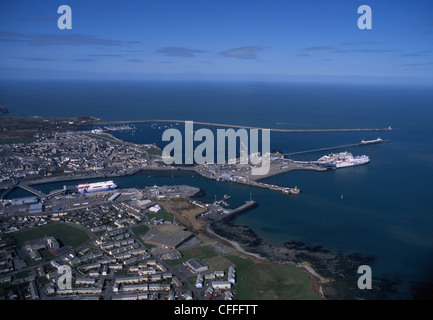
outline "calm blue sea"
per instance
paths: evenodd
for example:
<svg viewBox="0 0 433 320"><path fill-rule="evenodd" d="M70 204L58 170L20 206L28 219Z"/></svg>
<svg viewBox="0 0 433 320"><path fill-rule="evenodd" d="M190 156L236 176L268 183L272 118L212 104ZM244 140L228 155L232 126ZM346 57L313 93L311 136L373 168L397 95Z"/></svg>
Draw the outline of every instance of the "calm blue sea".
<svg viewBox="0 0 433 320"><path fill-rule="evenodd" d="M385 277L398 285L397 298L414 298L412 287L433 283L433 169L433 89L422 87L351 85L347 84L337 85L243 82L77 82L58 81L42 82L0 82L0 103L12 112L10 116L35 115L50 117L92 116L107 120L157 119L177 119L278 128L367 128L392 126L392 132L309 133L271 133L271 149L287 153L332 146L357 143L362 139L374 139L379 136L390 141L379 144L336 150L369 155L372 160L368 165L325 172L295 171L268 179L267 182L290 186L298 186L303 192L297 196L288 196L269 190L207 180L196 175L184 174L180 177L140 175L113 179L123 187L179 183L193 184L205 190L205 200L213 201L215 194L220 198L225 194L231 195L230 205L235 206L252 197L259 203L258 207L236 217L235 223L249 226L263 239L274 245L280 245L287 241L299 241L346 253L361 253L375 258L371 265L374 277ZM160 141L165 123L159 129L147 124L137 124L134 132L116 132L117 137L134 142L164 144ZM319 158L327 151L294 156L296 160L310 160ZM58 185L52 184L40 188L53 189Z"/></svg>

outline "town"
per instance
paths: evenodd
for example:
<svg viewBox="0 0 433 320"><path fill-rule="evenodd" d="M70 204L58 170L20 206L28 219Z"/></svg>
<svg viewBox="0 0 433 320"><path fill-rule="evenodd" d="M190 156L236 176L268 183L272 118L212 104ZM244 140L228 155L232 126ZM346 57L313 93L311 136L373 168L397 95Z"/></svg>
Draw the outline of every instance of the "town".
<svg viewBox="0 0 433 320"><path fill-rule="evenodd" d="M191 170L208 179L252 185L275 190L288 194L298 194L301 189L274 185L258 181L251 173L253 165L248 163L206 164L184 167L164 164L161 148L154 144L136 144L123 141L106 132L116 131L116 127L78 131L44 131L37 133L33 142L0 144L0 186L2 190L0 212L0 298L9 300L44 299L155 300L199 300L203 299L230 300L236 298L237 287L236 264L238 251L220 240L214 233L210 234L206 226L212 222L249 209L257 204L251 199L236 209L226 209L227 196L210 204L191 199L201 190L192 186L179 185L124 189L118 188L109 178L135 174L142 170ZM277 152L270 155L270 169L266 177L297 169L325 170L309 163L293 162ZM73 180L101 179L95 189L104 185L110 188L89 192L91 185L74 185ZM71 288L64 288L58 283L63 275L61 271L66 266L72 269ZM63 182L63 188L45 193L37 189L37 184ZM14 198L13 191L23 189L34 195Z"/></svg>
<svg viewBox="0 0 433 320"><path fill-rule="evenodd" d="M31 199L21 202L8 203L1 211L0 270L0 296L5 299L52 299L151 300L234 299L233 287L236 283L236 267L229 263L222 265L211 258L207 265L199 256L214 251L226 254L231 250L220 245L204 243L172 218L157 202L162 199L189 202L188 198L197 193L199 189L187 186L171 186L106 191L84 194L61 194L45 200L41 210L31 211ZM68 289L59 288L60 268L66 265L72 269L72 287ZM182 252L196 252L190 257L183 257Z"/></svg>
<svg viewBox="0 0 433 320"><path fill-rule="evenodd" d="M277 190L289 194L296 194L301 191L296 187L277 186L264 183L257 180L298 169L317 170L327 170L322 167L308 162L294 161L285 158L278 152L270 154L269 161L270 161L269 172L262 176L252 175L255 164L236 161L220 164L197 164L193 166L171 166L164 163L161 150L156 144L136 144L122 141L100 129L94 129L87 131L74 131L43 133L39 134L36 141L29 143L0 144L0 189L10 190L20 184L27 185L61 181L95 178L103 178L134 174L141 170L192 170L207 178L222 181L229 181ZM105 131L113 131L112 127ZM8 192L2 194L3 199Z"/></svg>
<svg viewBox="0 0 433 320"><path fill-rule="evenodd" d="M154 145L138 145L130 143L125 143L108 134L104 134L97 131L77 132L66 132L41 133L37 140L31 143L8 144L0 145L0 183L4 184L13 182L24 178L28 180L39 177L66 176L94 173L112 175L120 175L128 170L154 164L152 154L157 154L158 148Z"/></svg>

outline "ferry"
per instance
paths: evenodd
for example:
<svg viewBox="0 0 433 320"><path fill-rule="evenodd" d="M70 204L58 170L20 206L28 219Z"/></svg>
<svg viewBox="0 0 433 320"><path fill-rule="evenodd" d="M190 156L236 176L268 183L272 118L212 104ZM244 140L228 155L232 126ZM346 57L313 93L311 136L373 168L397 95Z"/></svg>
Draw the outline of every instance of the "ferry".
<svg viewBox="0 0 433 320"><path fill-rule="evenodd" d="M362 165L366 164L370 162L370 158L367 155L355 156L348 152L340 152L342 153L332 154L326 155L318 159L315 163L326 167L335 169L340 168Z"/></svg>
<svg viewBox="0 0 433 320"><path fill-rule="evenodd" d="M336 160L333 164L334 167L335 165L335 168L340 168L354 166L363 165L369 163L370 161L369 157L365 155L360 155L362 156L359 156L343 158Z"/></svg>
<svg viewBox="0 0 433 320"><path fill-rule="evenodd" d="M102 182L90 183L84 184L80 184L76 187L78 187L78 192L81 193L88 193L104 191L112 190L117 188L117 185L112 181L106 181Z"/></svg>

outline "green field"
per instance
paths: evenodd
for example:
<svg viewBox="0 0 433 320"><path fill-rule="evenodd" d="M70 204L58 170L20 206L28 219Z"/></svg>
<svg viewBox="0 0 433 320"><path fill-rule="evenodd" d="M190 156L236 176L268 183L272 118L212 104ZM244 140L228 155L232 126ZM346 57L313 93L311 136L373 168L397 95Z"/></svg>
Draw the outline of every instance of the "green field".
<svg viewBox="0 0 433 320"><path fill-rule="evenodd" d="M316 300L318 299L311 290L310 285L311 278L307 273L303 272L292 266L288 265L264 263L254 263L251 259L238 256L226 256L224 257L236 265L237 281L235 288L237 292L237 299L242 300Z"/></svg>
<svg viewBox="0 0 433 320"><path fill-rule="evenodd" d="M167 212L164 208L161 208L161 210L154 214L148 214L148 218L149 220L153 218L160 219L162 218L163 219L167 221L173 221L174 219L172 215ZM160 205L162 206L161 203Z"/></svg>
<svg viewBox="0 0 433 320"><path fill-rule="evenodd" d="M0 128L3 128L0 132L0 144L23 143L29 143L36 140L35 135L44 132L74 130L83 125L91 125L95 120L94 118L84 117L62 118L23 117L0 116Z"/></svg>
<svg viewBox="0 0 433 320"><path fill-rule="evenodd" d="M65 246L70 246L74 248L78 247L85 242L91 239L91 235L81 229L77 228L77 227L62 223L56 223L44 226L22 231L16 232L12 234L17 241L17 248L21 248L24 242L30 240L41 238L45 236L52 236L57 239L61 241Z"/></svg>
<svg viewBox="0 0 433 320"><path fill-rule="evenodd" d="M166 260L165 263L169 264L167 265L174 266L183 263L192 258L198 258L203 260L204 259L213 257L217 256L217 254L212 248L207 246L203 246L203 247L196 248L182 251L181 250L182 258L173 260Z"/></svg>
<svg viewBox="0 0 433 320"><path fill-rule="evenodd" d="M131 228L133 232L136 236L140 236L145 234L149 231L149 227L145 225L138 225L140 226L136 226L132 228Z"/></svg>

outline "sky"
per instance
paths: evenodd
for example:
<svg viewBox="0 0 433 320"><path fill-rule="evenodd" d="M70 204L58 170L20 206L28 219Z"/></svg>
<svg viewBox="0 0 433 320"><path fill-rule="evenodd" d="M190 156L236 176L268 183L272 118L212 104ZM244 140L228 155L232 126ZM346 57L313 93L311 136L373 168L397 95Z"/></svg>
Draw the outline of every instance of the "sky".
<svg viewBox="0 0 433 320"><path fill-rule="evenodd" d="M229 79L238 77L245 79L297 79L301 80L360 79L367 82L373 79L433 84L433 0L282 0L229 0L174 0L58 0L1 0L0 5L0 79L141 79L180 78ZM57 22L63 14L57 12L60 5L68 5L72 12L72 29L59 29ZM362 4L371 7L372 29L358 28L358 19L363 15L357 11Z"/></svg>

